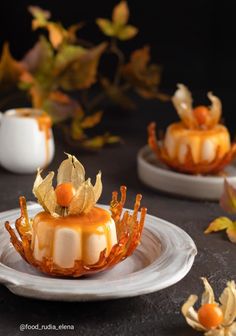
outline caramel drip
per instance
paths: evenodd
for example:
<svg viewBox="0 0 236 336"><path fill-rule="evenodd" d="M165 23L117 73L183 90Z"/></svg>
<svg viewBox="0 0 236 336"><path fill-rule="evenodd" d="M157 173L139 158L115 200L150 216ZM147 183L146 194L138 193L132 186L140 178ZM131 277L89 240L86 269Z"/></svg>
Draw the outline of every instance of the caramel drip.
<svg viewBox="0 0 236 336"><path fill-rule="evenodd" d="M45 165L46 167L49 162L50 157L49 148L49 140L51 137L51 131L52 121L50 117L45 113L44 113L41 115L36 117L35 119L37 120L38 126L40 131L44 132L45 140L45 148L46 156Z"/></svg>
<svg viewBox="0 0 236 336"><path fill-rule="evenodd" d="M200 129L196 130L195 129L191 130L186 128L182 122L178 122L170 125L167 132L167 137L173 138L174 151L171 157L178 159L178 155L180 151L181 144L187 145L188 148L193 156L194 160L197 163L201 161L201 149L203 148L204 142L208 139L214 143L216 150L218 146L218 153L219 157L221 157L230 150L230 140L228 130L222 125L216 125L214 128L205 130Z"/></svg>
<svg viewBox="0 0 236 336"><path fill-rule="evenodd" d="M19 117L26 118L32 118L36 120L40 131L44 132L45 142L45 149L46 157L44 167L49 163L50 156L49 147L49 140L51 137L51 133L52 121L50 117L47 113L44 112L40 114L34 112L34 109L28 108L18 108L20 109L16 109L16 112Z"/></svg>
<svg viewBox="0 0 236 336"><path fill-rule="evenodd" d="M111 231L109 225L111 218L110 213L102 208L95 207L87 214L71 215L64 217L54 217L46 212L42 212L36 215L33 221L33 237L37 235L38 241L38 247L40 251L46 248L48 252L50 257L53 255L54 247L54 243L55 233L58 229L63 228L70 228L81 233L81 250L82 256L86 256L86 242L91 235L92 234L100 235L100 236L104 235L106 240L106 244L107 249L106 254L108 254L112 248L113 244L112 243ZM34 249L34 246L31 247Z"/></svg>

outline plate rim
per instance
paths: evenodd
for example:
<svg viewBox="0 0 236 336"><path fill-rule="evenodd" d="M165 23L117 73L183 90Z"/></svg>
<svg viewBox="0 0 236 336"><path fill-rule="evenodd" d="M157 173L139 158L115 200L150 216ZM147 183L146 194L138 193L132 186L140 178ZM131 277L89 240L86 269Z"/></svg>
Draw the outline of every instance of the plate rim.
<svg viewBox="0 0 236 336"><path fill-rule="evenodd" d="M169 195L187 198L187 199L211 201L219 201L220 198L223 192L224 178L223 176L215 176L193 175L186 174L174 171L164 166L159 166L160 160L158 160L148 145L145 145L138 150L137 157L137 170L140 181L145 185L155 190L163 192ZM233 184L236 184L236 165L232 162L229 166L232 170L227 178L227 180ZM157 160L151 163L150 159Z"/></svg>
<svg viewBox="0 0 236 336"><path fill-rule="evenodd" d="M153 233L157 233L159 229L159 236L155 236L159 239L165 229L175 232L178 238L183 240L186 244L183 249L183 245L172 249L172 255L177 252L177 256L174 261L174 265L178 259L184 260L184 267L176 271L170 278L165 280L161 285L154 280L158 278L157 274L158 270L154 268L155 262L161 262L161 258L163 254L148 266L144 268L119 279L111 279L106 281L106 287L116 286L114 290L109 288L105 291L98 291L97 286L103 282L104 284L104 279L96 279L92 280L80 279L69 279L43 278L39 275L30 274L16 270L0 262L0 282L15 294L38 299L68 301L89 301L113 299L137 296L154 292L170 286L181 280L190 270L193 264L197 251L196 245L188 233L179 227L161 218L148 214L146 223L145 231L150 231ZM129 280L140 282L141 286L137 287L132 291L132 286L125 286L127 278ZM36 203L28 206L32 212L40 209L39 205ZM147 271L154 278L147 281L143 275ZM0 220L5 219L8 212L0 213ZM156 220L162 228L158 227L158 230L154 225ZM103 208L109 208L108 206L100 204ZM173 266L173 260L167 268ZM0 232L5 229L1 227ZM56 286L56 283L60 284L60 286ZM119 293L116 292L119 287Z"/></svg>
<svg viewBox="0 0 236 336"><path fill-rule="evenodd" d="M186 179L190 181L195 181L197 180L201 182L206 182L207 180L216 183L222 183L223 180L224 182L224 177L218 176L214 176L194 175L182 173L168 169L162 168L154 165L144 159L144 155L149 153L151 154L152 152L149 146L150 145L146 145L139 149L139 150L137 155L138 161L147 166L154 171L158 171L162 174L167 176L165 177L174 177L180 179ZM230 176L226 178L230 180L232 180L232 179L236 181L236 174L235 176ZM156 160L161 161L156 158Z"/></svg>

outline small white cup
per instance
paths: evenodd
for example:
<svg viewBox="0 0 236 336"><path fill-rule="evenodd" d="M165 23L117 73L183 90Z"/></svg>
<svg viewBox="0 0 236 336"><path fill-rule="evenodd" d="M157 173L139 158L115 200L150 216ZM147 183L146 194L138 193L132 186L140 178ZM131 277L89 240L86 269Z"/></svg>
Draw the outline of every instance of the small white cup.
<svg viewBox="0 0 236 336"><path fill-rule="evenodd" d="M54 155L54 140L49 117L46 117L44 112L40 109L28 108L21 108L17 109L12 109L5 112L4 114L0 112L0 164L6 169L12 172L22 174L35 173L38 167L44 168L51 162Z"/></svg>

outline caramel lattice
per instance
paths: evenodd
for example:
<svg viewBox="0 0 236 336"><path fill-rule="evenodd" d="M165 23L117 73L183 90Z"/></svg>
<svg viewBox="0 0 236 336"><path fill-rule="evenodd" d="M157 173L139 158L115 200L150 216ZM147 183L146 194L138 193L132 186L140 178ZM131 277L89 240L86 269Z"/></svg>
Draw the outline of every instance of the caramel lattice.
<svg viewBox="0 0 236 336"><path fill-rule="evenodd" d="M216 174L220 172L235 158L236 154L236 143L232 144L230 149L223 157L219 157L218 153L216 153L216 158L211 162L207 162L195 163L190 150L187 151L184 164L182 163L176 158L172 158L168 155L167 151L163 145L163 143L158 141L156 135L156 123L151 123L148 127L148 143L150 147L155 154L158 159L172 169L183 173L194 174Z"/></svg>
<svg viewBox="0 0 236 336"><path fill-rule="evenodd" d="M126 186L120 186L121 197L118 201L118 192L113 192L110 208L116 227L118 242L112 248L109 254L106 256L106 250L102 251L98 261L92 265L87 265L81 260L77 260L72 268L64 268L60 267L53 262L51 258L44 258L40 261L36 260L33 254L31 247L32 234L31 221L28 217L26 202L25 197L20 197L21 217L16 222L16 227L19 237L11 226L9 222L5 222L5 226L10 235L12 244L25 261L37 268L41 271L50 275L57 276L62 276L79 277L83 275L105 270L115 265L132 254L140 242L141 234L143 229L147 208L141 208L140 213L140 218L138 215L142 196L138 194L135 201L133 214L131 214L126 210L123 215L123 209L126 198Z"/></svg>

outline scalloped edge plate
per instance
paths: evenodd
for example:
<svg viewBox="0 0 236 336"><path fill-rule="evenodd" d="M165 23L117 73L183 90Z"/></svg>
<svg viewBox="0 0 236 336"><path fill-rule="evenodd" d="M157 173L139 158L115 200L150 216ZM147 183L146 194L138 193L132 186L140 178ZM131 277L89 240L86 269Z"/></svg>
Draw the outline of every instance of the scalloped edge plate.
<svg viewBox="0 0 236 336"><path fill-rule="evenodd" d="M0 283L4 284L9 290L15 294L27 297L49 300L72 301L91 301L124 298L137 296L154 292L170 286L176 283L180 280L188 273L192 266L197 250L193 241L187 233L178 227L162 219L147 214L147 216L140 246L136 250L133 255L110 270L86 278L74 279L61 279L48 277L35 270L29 265L25 263L15 251L10 243L8 234L4 228L3 223L8 219L14 227L14 221L19 215L19 209L14 209L0 214ZM28 210L31 217L37 213L41 209L39 205L31 202L28 205ZM14 269L14 262L10 259L17 260L18 266ZM135 263L139 265L139 269L135 270ZM100 205L106 209L109 207ZM21 264L22 270L18 269Z"/></svg>
<svg viewBox="0 0 236 336"><path fill-rule="evenodd" d="M171 170L157 159L155 155L151 150L147 144L139 150L137 157L138 171L138 175L141 181L149 187L172 194L192 198L207 200L219 200L223 192L224 177L216 176L189 175L176 172ZM236 183L236 167L232 164L225 168L225 171L227 175L227 180L231 183Z"/></svg>

